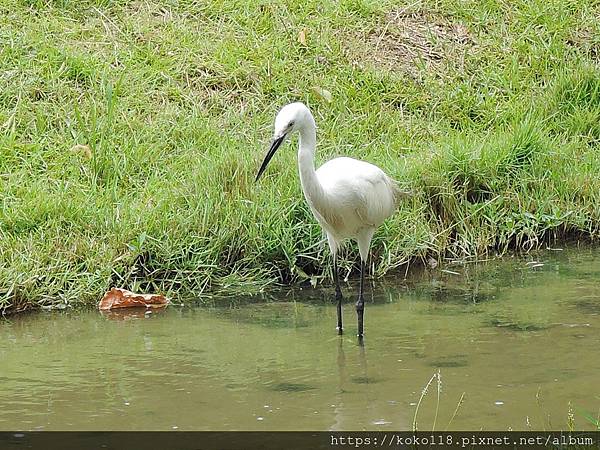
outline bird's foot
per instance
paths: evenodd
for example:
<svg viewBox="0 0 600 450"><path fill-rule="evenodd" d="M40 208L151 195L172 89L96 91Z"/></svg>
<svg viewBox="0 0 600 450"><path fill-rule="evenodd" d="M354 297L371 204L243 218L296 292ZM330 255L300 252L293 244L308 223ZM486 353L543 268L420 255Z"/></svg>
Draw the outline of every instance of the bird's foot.
<svg viewBox="0 0 600 450"><path fill-rule="evenodd" d="M364 336L360 334L358 335L357 336L357 341L359 346L364 346Z"/></svg>

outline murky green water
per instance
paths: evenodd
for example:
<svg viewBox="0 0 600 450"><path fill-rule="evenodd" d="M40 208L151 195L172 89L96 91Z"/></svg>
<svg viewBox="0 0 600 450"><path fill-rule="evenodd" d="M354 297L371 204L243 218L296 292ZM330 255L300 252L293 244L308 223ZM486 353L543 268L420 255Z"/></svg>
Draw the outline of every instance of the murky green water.
<svg viewBox="0 0 600 450"><path fill-rule="evenodd" d="M347 334L341 339L335 333L335 308L331 302L331 290L297 290L258 302L238 301L236 305L195 309L170 307L166 311L146 316L103 316L97 311L25 315L0 322L0 429L47 430L310 430L411 429L416 405L426 383L439 368L442 382L436 429L446 429L464 391L464 400L449 429L528 429L566 428L570 401L577 428L593 429L585 414L597 417L600 406L600 251L570 250L483 264L445 267L452 272L424 273L408 282L390 279L377 283L367 306L365 347L356 346L355 315L349 297L344 312ZM434 382L419 408L419 429L431 429L436 408L437 386Z"/></svg>

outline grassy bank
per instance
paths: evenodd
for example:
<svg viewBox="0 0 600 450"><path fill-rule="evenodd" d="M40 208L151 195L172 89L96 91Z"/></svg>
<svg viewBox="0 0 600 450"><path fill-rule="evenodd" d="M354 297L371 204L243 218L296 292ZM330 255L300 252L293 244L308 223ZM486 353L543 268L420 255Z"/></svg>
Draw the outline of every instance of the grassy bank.
<svg viewBox="0 0 600 450"><path fill-rule="evenodd" d="M261 288L275 281L292 282L308 274L327 275L327 254L320 231L304 203L297 174L294 144L279 152L259 186L252 181L270 138L273 118L280 105L300 99L311 107L319 125L318 163L342 154L373 161L417 193L377 234L373 248L375 274L380 275L415 258L467 257L514 248L532 248L545 239L572 235L597 236L600 224L600 3L593 0L383 2L364 0L299 2L214 0L122 1L1 1L0 9L0 310L94 302L110 286L165 292L180 299L210 292ZM350 252L345 267L352 266L356 253Z"/></svg>

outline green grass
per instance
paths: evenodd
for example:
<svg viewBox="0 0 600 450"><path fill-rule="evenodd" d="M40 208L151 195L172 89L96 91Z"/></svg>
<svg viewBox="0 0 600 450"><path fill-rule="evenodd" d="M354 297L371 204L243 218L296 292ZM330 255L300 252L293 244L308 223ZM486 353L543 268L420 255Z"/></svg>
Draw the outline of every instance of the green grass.
<svg viewBox="0 0 600 450"><path fill-rule="evenodd" d="M295 143L280 151L258 186L252 180L270 139L275 113L287 102L299 100L310 105L319 126L318 162L343 154L372 161L417 193L377 234L372 249L376 276L416 259L451 257L461 258L535 247L548 239L598 236L600 225L600 4L597 0L475 1L448 0L413 2L350 0L326 2L206 0L133 1L1 0L0 9L0 310L93 303L111 286L164 292L181 300L221 292L261 289L273 282L292 282L311 275L327 277L328 253L319 228L303 201L297 174ZM350 267L357 256L349 251L345 267ZM331 92L330 100L318 88ZM305 28L306 40L297 38Z"/></svg>

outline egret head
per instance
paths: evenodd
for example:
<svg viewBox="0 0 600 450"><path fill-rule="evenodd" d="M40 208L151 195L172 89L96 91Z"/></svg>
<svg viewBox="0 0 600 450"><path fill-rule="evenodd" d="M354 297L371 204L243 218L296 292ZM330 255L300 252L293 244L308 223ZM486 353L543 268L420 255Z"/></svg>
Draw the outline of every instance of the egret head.
<svg viewBox="0 0 600 450"><path fill-rule="evenodd" d="M275 130L273 140L269 149L263 161L256 177L257 182L266 168L269 162L277 150L286 139L289 136L294 132L302 129L308 123L312 123L314 127L314 121L308 108L303 103L297 102L286 105L282 108L276 117L275 122Z"/></svg>

